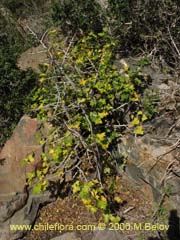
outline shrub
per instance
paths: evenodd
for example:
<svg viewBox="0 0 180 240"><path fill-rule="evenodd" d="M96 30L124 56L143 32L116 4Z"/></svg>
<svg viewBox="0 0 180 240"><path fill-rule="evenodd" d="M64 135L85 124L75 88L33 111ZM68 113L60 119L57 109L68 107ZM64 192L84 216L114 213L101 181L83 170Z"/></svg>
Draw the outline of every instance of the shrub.
<svg viewBox="0 0 180 240"><path fill-rule="evenodd" d="M23 115L24 109L27 103L27 96L35 85L35 73L31 70L25 71L21 71L16 65L16 59L22 48L20 45L21 42L17 41L17 38L10 39L3 37L0 46L0 106L1 110L0 115L0 142L1 146L10 135L13 129L16 125L22 115ZM11 44L14 42L14 45Z"/></svg>
<svg viewBox="0 0 180 240"><path fill-rule="evenodd" d="M43 162L43 167L36 174L30 175L30 183L37 175L40 178L34 187L36 193L44 189L47 184L45 175L49 172L56 172L56 174L63 175L68 171L73 171L73 178L87 181L88 176L88 172L94 172L98 182L91 182L90 185L77 182L74 186L78 188L83 200L93 212L99 208L108 211L108 189L97 190L98 186L102 186L105 184L107 175L111 172L113 177L114 168L111 150L116 144L122 132L126 129L137 135L142 135L143 131L142 124L147 118L143 112L141 101L141 94L146 86L144 77L139 70L131 71L126 64L120 74L113 64L114 58L114 50L116 43L105 28L101 33L97 33L91 32L78 40L72 38L66 45L60 38L61 34L56 30L51 30L49 33L51 41L51 52L54 60L53 65L44 64L43 71L40 75L39 80L39 85L34 92L32 100L32 114L35 114L41 121L52 123L52 128L47 138L39 140L41 144L45 145L46 153L42 156ZM86 201L84 192L87 188L91 191L95 191L100 200L94 199L92 195L86 192L88 197L93 199ZM105 217L114 221L120 218L114 218L105 214ZM96 206L92 206L93 201ZM130 117L128 122L128 114Z"/></svg>
<svg viewBox="0 0 180 240"><path fill-rule="evenodd" d="M112 31L114 35L118 39L120 44L118 48L121 53L127 56L131 55L130 56L138 54L149 54L154 57L158 58L160 63L163 65L166 63L170 66L174 68L178 67L179 63L179 51L180 47L178 38L180 38L179 25L180 24L179 15L180 6L178 0L157 0L153 1L135 0L136 1L128 0L109 0L109 7L107 13L109 17Z"/></svg>
<svg viewBox="0 0 180 240"><path fill-rule="evenodd" d="M116 51L120 53L122 57L125 57L139 55L149 55L153 59L157 59L159 64L163 67L166 64L173 68L178 68L179 64L179 51L180 47L179 42L180 35L178 25L179 27L179 12L180 8L178 0L171 1L167 0L144 1L134 0L136 1L128 0L108 0L108 5L107 9L102 9L100 5L98 5L97 1L71 1L66 0L62 1L56 1L52 9L52 19L63 29L64 33L85 32L91 31L100 32L103 27L108 27L110 32L118 42Z"/></svg>
<svg viewBox="0 0 180 240"><path fill-rule="evenodd" d="M52 8L52 17L55 23L56 23L61 27L64 32L64 33L71 32L77 32L81 30L81 31L85 32L93 30L93 31L97 32L101 32L102 30L103 22L103 18L101 13L101 9L97 1L93 0L89 0L85 1L81 0L74 0L68 1L70 0L65 0L63 1L56 1Z"/></svg>

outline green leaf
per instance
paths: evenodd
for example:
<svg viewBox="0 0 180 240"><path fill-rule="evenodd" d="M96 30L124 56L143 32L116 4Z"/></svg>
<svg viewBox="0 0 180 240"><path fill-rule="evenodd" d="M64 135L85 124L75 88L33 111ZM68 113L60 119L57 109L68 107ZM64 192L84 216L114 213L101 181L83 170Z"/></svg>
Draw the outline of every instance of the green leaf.
<svg viewBox="0 0 180 240"><path fill-rule="evenodd" d="M138 115L142 115L144 113L142 111L138 111L137 114Z"/></svg>
<svg viewBox="0 0 180 240"><path fill-rule="evenodd" d="M98 113L94 112L90 112L90 117L91 121L95 123L96 124L101 124L102 122L101 118L99 117Z"/></svg>
<svg viewBox="0 0 180 240"><path fill-rule="evenodd" d="M135 134L138 135L143 135L144 133L142 126L140 125L141 126L137 126L134 131Z"/></svg>
<svg viewBox="0 0 180 240"><path fill-rule="evenodd" d="M109 222L109 214L103 214L104 222L107 223Z"/></svg>
<svg viewBox="0 0 180 240"><path fill-rule="evenodd" d="M118 216L116 216L110 215L110 221L113 223L118 223L120 221L120 217Z"/></svg>
<svg viewBox="0 0 180 240"><path fill-rule="evenodd" d="M80 191L80 183L81 182L77 181L72 185L73 191L73 193L76 193Z"/></svg>
<svg viewBox="0 0 180 240"><path fill-rule="evenodd" d="M87 191L83 190L81 190L80 192L80 196L79 194L80 198L89 198L89 193Z"/></svg>
<svg viewBox="0 0 180 240"><path fill-rule="evenodd" d="M144 113L142 116L142 122L146 121L148 119L146 115Z"/></svg>
<svg viewBox="0 0 180 240"><path fill-rule="evenodd" d="M25 167L27 164L27 159L26 158L22 160L21 163L21 167Z"/></svg>
<svg viewBox="0 0 180 240"><path fill-rule="evenodd" d="M138 117L135 117L131 123L132 127L133 126L139 125L140 121L139 121Z"/></svg>
<svg viewBox="0 0 180 240"><path fill-rule="evenodd" d="M98 209L94 206L90 205L88 206L89 210L93 213L96 213Z"/></svg>
<svg viewBox="0 0 180 240"><path fill-rule="evenodd" d="M92 107L96 105L96 100L92 99L91 101L90 99L90 106Z"/></svg>
<svg viewBox="0 0 180 240"><path fill-rule="evenodd" d="M108 167L107 166L104 170L105 175L106 174L110 174L111 173L111 169Z"/></svg>
<svg viewBox="0 0 180 240"><path fill-rule="evenodd" d="M64 143L65 143L67 147L71 147L73 143L73 138L70 134L70 136L68 136L64 139Z"/></svg>
<svg viewBox="0 0 180 240"><path fill-rule="evenodd" d="M35 177L35 172L30 173L29 171L26 175L26 176L29 182L30 181Z"/></svg>
<svg viewBox="0 0 180 240"><path fill-rule="evenodd" d="M107 199L103 196L102 195L100 200L98 200L97 204L98 208L105 210L107 207Z"/></svg>
<svg viewBox="0 0 180 240"><path fill-rule="evenodd" d="M35 161L34 156L34 154L30 154L28 157L28 161L31 163Z"/></svg>
<svg viewBox="0 0 180 240"><path fill-rule="evenodd" d="M96 134L96 136L97 140L101 142L102 141L105 139L106 135L106 134L107 133L104 132Z"/></svg>
<svg viewBox="0 0 180 240"><path fill-rule="evenodd" d="M42 173L45 175L48 173L49 167L48 166L42 169Z"/></svg>
<svg viewBox="0 0 180 240"><path fill-rule="evenodd" d="M39 194L41 192L42 184L41 183L37 183L33 188L33 194Z"/></svg>

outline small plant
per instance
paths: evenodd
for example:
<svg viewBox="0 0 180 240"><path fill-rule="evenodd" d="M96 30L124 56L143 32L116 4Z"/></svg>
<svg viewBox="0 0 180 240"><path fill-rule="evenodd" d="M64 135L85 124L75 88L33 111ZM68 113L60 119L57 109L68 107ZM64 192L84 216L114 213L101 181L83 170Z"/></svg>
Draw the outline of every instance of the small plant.
<svg viewBox="0 0 180 240"><path fill-rule="evenodd" d="M129 126L134 128L134 131L133 131L135 135L143 135L144 133L142 125L144 121L145 121L149 118L141 111L139 111L135 114L137 115L131 115L131 118L132 120L130 124L131 125Z"/></svg>
<svg viewBox="0 0 180 240"><path fill-rule="evenodd" d="M46 176L49 170L50 166L48 159L44 153L41 154L41 155L43 163L41 169L38 169L32 172L28 172L26 173L27 185L29 185L33 186L33 194L38 194L46 189L47 185L47 183ZM30 154L22 160L21 165L24 167L28 165L29 164L33 163L35 160L35 156L33 152L32 154Z"/></svg>
<svg viewBox="0 0 180 240"><path fill-rule="evenodd" d="M144 92L142 99L142 103L145 113L148 118L149 119L150 119L157 113L157 109L156 107L159 101L159 94L155 91L150 89L146 89Z"/></svg>
<svg viewBox="0 0 180 240"><path fill-rule="evenodd" d="M105 223L110 223L108 222L117 223L120 221L120 217L113 214L112 213L110 210L110 205L108 201L108 197L105 194L104 190L97 179L83 183L79 183L81 182L78 180L72 185L74 195L78 193L83 202L89 210L93 213L95 213L100 210L103 212L103 218ZM118 204L122 203L122 200L117 196L114 197L114 202L118 203Z"/></svg>
<svg viewBox="0 0 180 240"><path fill-rule="evenodd" d="M141 234L137 236L137 239L140 240L145 240L145 236L142 234Z"/></svg>
<svg viewBox="0 0 180 240"><path fill-rule="evenodd" d="M143 57L145 58L141 58L138 62L138 64L141 68L142 67L150 65L150 61L147 57Z"/></svg>

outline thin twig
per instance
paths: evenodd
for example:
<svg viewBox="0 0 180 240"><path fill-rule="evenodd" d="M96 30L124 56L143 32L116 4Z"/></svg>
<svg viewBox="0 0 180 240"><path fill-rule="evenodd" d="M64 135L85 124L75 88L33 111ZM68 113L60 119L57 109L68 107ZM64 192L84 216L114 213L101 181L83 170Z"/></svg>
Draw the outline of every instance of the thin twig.
<svg viewBox="0 0 180 240"><path fill-rule="evenodd" d="M169 150L162 154L156 157L156 161L152 166L149 171L150 173L154 167L155 167L162 157L170 153L176 149L180 143L180 139L178 139L176 143L171 146L170 145L170 150Z"/></svg>
<svg viewBox="0 0 180 240"><path fill-rule="evenodd" d="M61 65L61 68L63 66L66 60L67 56L68 53L74 41L74 39L76 35L76 33L75 33L72 38L66 51L65 52Z"/></svg>
<svg viewBox="0 0 180 240"><path fill-rule="evenodd" d="M168 132L165 137L166 138L170 135L172 131L180 121L180 119L178 120L172 125L168 131Z"/></svg>
<svg viewBox="0 0 180 240"><path fill-rule="evenodd" d="M172 36L170 31L169 26L167 27L170 38L173 45L178 55L179 60L180 58L180 52Z"/></svg>

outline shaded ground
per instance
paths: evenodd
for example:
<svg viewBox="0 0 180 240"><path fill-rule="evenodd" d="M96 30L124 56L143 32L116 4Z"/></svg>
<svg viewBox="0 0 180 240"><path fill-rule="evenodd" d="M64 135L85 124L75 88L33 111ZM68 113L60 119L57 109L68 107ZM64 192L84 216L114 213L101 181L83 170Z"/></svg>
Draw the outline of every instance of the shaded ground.
<svg viewBox="0 0 180 240"><path fill-rule="evenodd" d="M53 224L58 223L64 225L72 224L74 226L80 225L84 225L92 224L97 226L98 223L103 221L102 218L102 214L99 212L95 214L90 213L83 204L80 199L74 197L71 195L63 199L58 198L55 202L43 207L39 212L39 214L35 224ZM147 191L146 197L142 191L144 187L142 182L142 189L137 189L131 185L126 178L119 178L119 195L123 201L123 203L119 210L119 215L122 216L122 221L124 218L124 222L130 223L130 224L142 222L150 222L154 206L151 193ZM32 231L23 239L30 240L48 240L61 234L57 231ZM126 231L125 235L136 235L140 234L140 232ZM83 235L87 234L87 231L79 232L79 234L83 236Z"/></svg>

